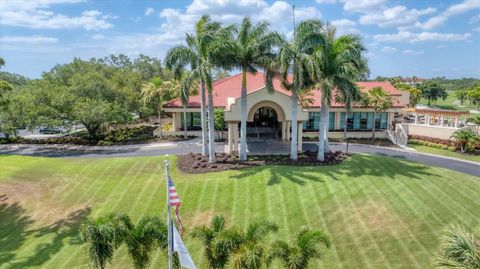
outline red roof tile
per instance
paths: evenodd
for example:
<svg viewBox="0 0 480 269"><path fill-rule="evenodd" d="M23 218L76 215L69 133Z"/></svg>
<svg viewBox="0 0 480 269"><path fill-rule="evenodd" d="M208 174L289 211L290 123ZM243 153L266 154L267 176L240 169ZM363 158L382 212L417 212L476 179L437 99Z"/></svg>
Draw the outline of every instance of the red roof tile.
<svg viewBox="0 0 480 269"><path fill-rule="evenodd" d="M241 96L241 87L242 77L240 72L239 74L226 78L214 82L213 87L214 107L226 107L228 97L232 97L236 99ZM262 89L265 88L265 82L264 73L260 72L256 74L247 73L247 94L249 94ZM400 96L401 92L394 87L390 82L357 82L357 84L362 91L366 91L374 87L380 86L387 91L393 96ZM292 94L282 87L280 79L276 78L273 82L274 88L278 92L283 93L289 96ZM200 107L200 95L190 96L188 107ZM313 95L312 97L314 101L310 107L320 107L320 100L321 95L320 91L313 91ZM177 108L182 107L181 101L177 98L166 104L165 107L170 108ZM331 107L343 107L343 104L332 101Z"/></svg>

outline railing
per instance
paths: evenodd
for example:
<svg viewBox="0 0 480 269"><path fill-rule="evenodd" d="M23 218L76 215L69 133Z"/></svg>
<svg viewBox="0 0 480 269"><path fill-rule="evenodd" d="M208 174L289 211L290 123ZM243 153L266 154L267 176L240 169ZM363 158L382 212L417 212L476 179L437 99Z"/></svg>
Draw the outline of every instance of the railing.
<svg viewBox="0 0 480 269"><path fill-rule="evenodd" d="M388 136L390 140L393 143L400 146L406 146L408 142L408 135L401 124L397 124L395 130L393 130L390 128L387 130Z"/></svg>

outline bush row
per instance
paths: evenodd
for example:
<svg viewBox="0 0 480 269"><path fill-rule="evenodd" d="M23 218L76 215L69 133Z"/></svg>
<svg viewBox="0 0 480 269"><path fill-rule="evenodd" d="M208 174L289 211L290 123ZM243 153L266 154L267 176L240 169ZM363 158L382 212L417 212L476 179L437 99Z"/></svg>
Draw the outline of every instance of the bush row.
<svg viewBox="0 0 480 269"><path fill-rule="evenodd" d="M411 139L410 138L408 142L409 144L418 145L428 146L431 147L441 149L452 151L456 151L457 149L457 147L453 146L449 146L447 145L434 143L421 140Z"/></svg>
<svg viewBox="0 0 480 269"><path fill-rule="evenodd" d="M425 136L413 135L409 135L408 140L410 144L410 141L414 140L432 143L433 144L437 144L444 145L448 147L453 147L457 148L459 147L457 142L453 140L447 139L434 138Z"/></svg>

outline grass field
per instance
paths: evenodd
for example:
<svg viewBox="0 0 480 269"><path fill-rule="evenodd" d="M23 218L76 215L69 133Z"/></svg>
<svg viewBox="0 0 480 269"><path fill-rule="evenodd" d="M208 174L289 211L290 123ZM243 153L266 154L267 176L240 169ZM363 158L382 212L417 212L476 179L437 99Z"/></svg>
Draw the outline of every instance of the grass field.
<svg viewBox="0 0 480 269"><path fill-rule="evenodd" d="M476 107L472 105L467 101L465 101L463 106L460 106L460 101L458 101L456 95L454 91L448 91L448 95L447 99L444 100L440 99L435 102L437 103L432 103L431 106L435 106L440 108L443 109L456 110L467 111L474 110L477 108ZM422 104L427 105L428 101L425 99L421 99L420 104Z"/></svg>
<svg viewBox="0 0 480 269"><path fill-rule="evenodd" d="M429 153L443 156L457 158L472 161L480 162L480 155L464 154L457 152L453 152L448 150L440 149L422 145L417 145L409 144L408 146L420 152Z"/></svg>
<svg viewBox="0 0 480 269"><path fill-rule="evenodd" d="M258 167L246 170L197 175L183 175L174 167L175 157L171 157L172 175L183 202L181 213L187 229L197 224L207 223L211 216L218 213L225 214L231 223L243 225L255 216L264 216L277 222L281 228L276 236L288 239L304 224L313 228L325 228L332 238L333 245L320 260L310 264L312 268L432 268L432 255L438 246L439 235L449 223L459 223L471 228L480 226L480 178L440 168L432 168L422 165L385 157L365 155L356 155L340 165L328 167ZM98 216L114 210L126 212L135 220L144 215L165 215L165 190L162 157L90 159L62 159L8 156L0 156L0 268L88 268L87 257L78 237L78 225L87 217ZM200 243L186 236L185 242L199 268L204 268ZM114 258L113 268L131 268L130 260L123 247ZM165 254L157 251L152 268L165 268Z"/></svg>

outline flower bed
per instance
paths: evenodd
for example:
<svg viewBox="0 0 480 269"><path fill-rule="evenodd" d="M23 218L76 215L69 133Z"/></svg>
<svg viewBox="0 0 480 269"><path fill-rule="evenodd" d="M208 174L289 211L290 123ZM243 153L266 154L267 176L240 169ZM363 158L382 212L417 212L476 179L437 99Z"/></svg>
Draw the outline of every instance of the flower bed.
<svg viewBox="0 0 480 269"><path fill-rule="evenodd" d="M299 154L297 161L292 161L288 155L254 155L248 157L247 161L240 161L236 155L221 153L216 153L217 163L212 164L208 163L208 156L204 156L200 154L191 153L186 155L179 156L177 163L178 169L185 173L203 173L230 170L236 170L251 167L265 165L281 165L304 166L318 166L339 164L348 157L345 153L339 151L335 152L327 153L323 162L317 160L317 153L308 151Z"/></svg>

